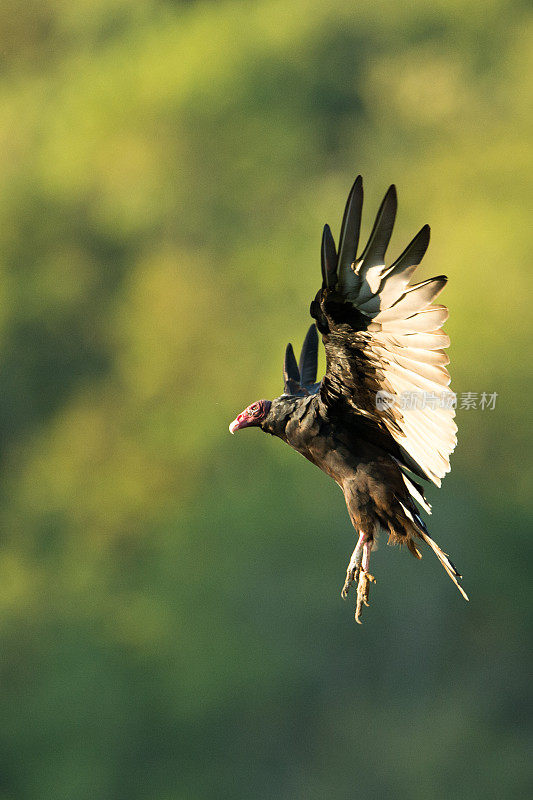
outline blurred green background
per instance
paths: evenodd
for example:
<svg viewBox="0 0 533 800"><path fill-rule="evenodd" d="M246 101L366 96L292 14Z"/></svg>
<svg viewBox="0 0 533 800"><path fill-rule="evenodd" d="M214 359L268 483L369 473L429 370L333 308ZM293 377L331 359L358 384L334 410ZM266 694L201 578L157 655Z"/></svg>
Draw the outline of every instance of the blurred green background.
<svg viewBox="0 0 533 800"><path fill-rule="evenodd" d="M203 2L148 0L3 0L0 9L0 422L1 430L0 665L0 800L378 799L526 798L531 791L531 726L527 711L529 691L532 433L523 420L531 405L531 226L533 18L528 2L426 0ZM339 595L354 538L342 497L333 483L280 442L252 430L230 437L227 424L248 402L280 394L282 353L289 338L298 348L309 325L308 305L319 284L319 245L324 221L337 232L346 195L358 171L366 178L365 232L389 183L397 183L401 206L390 253L396 257L425 221L434 231L422 274L448 273L453 389L499 393L495 410L458 411L459 443L442 491L428 491L435 508L429 531L459 565L472 601L467 606L430 553L420 563L382 542L372 561L379 582L361 628Z"/></svg>

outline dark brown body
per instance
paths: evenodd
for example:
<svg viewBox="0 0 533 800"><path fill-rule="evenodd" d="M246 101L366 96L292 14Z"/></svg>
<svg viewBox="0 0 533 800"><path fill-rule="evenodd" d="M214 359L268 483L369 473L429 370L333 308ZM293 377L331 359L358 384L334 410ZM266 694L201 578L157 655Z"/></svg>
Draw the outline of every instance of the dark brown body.
<svg viewBox="0 0 533 800"><path fill-rule="evenodd" d="M417 509L414 505L397 462L390 454L397 446L393 439L381 431L376 432L363 416L361 429L366 431L368 438L360 436L357 427L352 431L337 427L330 421L318 395L300 398L279 397L272 412L261 426L263 430L277 436L335 480L343 491L351 521L358 533L364 533L370 538L375 537L380 527L389 532L392 541L407 544L416 530L401 505L417 514ZM389 439L387 450L380 445Z"/></svg>

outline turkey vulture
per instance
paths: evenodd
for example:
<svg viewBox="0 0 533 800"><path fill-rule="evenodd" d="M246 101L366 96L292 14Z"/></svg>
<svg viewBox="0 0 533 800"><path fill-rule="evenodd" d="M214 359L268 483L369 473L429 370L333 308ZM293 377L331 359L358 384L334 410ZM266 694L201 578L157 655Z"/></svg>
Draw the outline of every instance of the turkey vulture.
<svg viewBox="0 0 533 800"><path fill-rule="evenodd" d="M370 583L376 581L369 571L370 554L381 528L389 534L389 543L404 544L417 559L422 557L415 543L421 539L431 548L466 600L467 596L459 583L461 576L449 558L430 537L414 501L431 513L422 487L413 476L439 484L449 469L449 457L456 443L453 395L446 390L450 380L445 366L450 362L444 351L450 340L441 328L448 315L446 306L431 304L448 281L443 275L415 284L409 283L429 244L430 228L425 225L393 264L385 266L385 256L397 212L396 186L390 186L380 207L367 244L357 255L363 197L362 177L358 175L349 194L340 231L338 251L328 224L324 227L321 250L322 284L309 310L314 322L307 333L298 364L291 345L287 345L283 371L285 392L278 398L253 402L229 426L230 433L252 425L280 438L335 480L344 494L350 518L359 538L349 562L341 595L346 597L352 583L357 582L355 619L359 623L363 604L368 606ZM326 351L326 375L317 382L318 329ZM432 398L434 403L415 402L420 398ZM410 396L415 404L400 400Z"/></svg>

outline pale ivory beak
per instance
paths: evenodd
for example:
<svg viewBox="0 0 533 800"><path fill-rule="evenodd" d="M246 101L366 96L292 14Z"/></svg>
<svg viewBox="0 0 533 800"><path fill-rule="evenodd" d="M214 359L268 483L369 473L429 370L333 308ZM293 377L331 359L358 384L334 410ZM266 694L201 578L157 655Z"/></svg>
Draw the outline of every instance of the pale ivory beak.
<svg viewBox="0 0 533 800"><path fill-rule="evenodd" d="M234 435L235 431L248 425L248 418L243 413L240 414L230 423L229 428L230 433Z"/></svg>

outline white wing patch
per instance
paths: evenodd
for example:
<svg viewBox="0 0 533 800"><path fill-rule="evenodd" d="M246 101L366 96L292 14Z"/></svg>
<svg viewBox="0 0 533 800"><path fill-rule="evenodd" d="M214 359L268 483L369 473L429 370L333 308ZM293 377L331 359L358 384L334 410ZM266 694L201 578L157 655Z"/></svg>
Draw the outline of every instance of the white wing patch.
<svg viewBox="0 0 533 800"><path fill-rule="evenodd" d="M373 334L367 345L379 363L385 384L384 388L399 399L417 393L418 407L401 409L401 417L397 420L400 431L390 430L393 436L434 483L440 486L441 478L450 470L449 457L456 444L455 409L437 407L450 382L450 377L445 365L450 361L442 349L449 345L449 338L440 330L448 316L447 307L431 303L446 285L446 279L442 275L414 286L406 285L394 269L385 274L384 266L379 284L375 282L376 274L373 267L372 287L364 280L357 293L352 290L350 299L353 305L372 320L368 328ZM435 395L434 409L423 399ZM413 264L403 270L411 276L414 270Z"/></svg>

